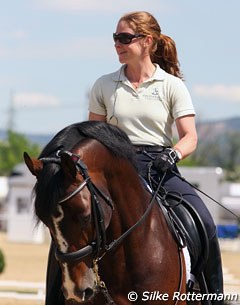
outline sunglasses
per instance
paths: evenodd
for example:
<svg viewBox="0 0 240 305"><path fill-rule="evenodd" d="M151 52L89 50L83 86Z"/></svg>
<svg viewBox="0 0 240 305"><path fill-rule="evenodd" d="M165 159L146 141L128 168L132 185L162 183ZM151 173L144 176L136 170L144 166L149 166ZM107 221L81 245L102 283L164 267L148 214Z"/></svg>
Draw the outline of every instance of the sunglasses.
<svg viewBox="0 0 240 305"><path fill-rule="evenodd" d="M114 42L120 41L119 42L122 44L130 44L134 38L137 38L144 37L146 36L142 34L138 34L122 33L113 33L113 38Z"/></svg>

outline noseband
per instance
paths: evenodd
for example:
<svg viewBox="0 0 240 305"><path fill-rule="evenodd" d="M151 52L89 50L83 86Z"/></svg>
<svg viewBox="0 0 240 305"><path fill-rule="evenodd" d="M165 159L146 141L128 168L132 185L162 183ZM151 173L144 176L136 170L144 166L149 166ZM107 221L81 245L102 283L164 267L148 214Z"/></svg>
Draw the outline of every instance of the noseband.
<svg viewBox="0 0 240 305"><path fill-rule="evenodd" d="M51 158L53 157L41 158L44 164L50 163L54 163L61 164L60 155L65 153L71 156L76 165L78 172L80 172L84 179L84 181L74 191L58 201L59 204L62 204L83 190L84 187L87 187L91 195L91 205L95 228L96 235L96 239L90 244L76 251L68 253L65 253L56 247L55 254L57 259L62 262L65 263L80 261L86 256L93 255L93 261L99 261L104 254L118 247L127 236L146 219L156 201L155 200L157 196L158 190L152 194L152 197L147 208L144 213L138 221L132 226L128 229L120 236L109 244L106 243L106 231L104 218L102 208L98 198L101 197L113 210L113 204L111 199L105 194L92 182L91 178L88 174L88 170L86 164L81 160L79 155L74 154L68 151L58 151L56 155L57 157Z"/></svg>
<svg viewBox="0 0 240 305"><path fill-rule="evenodd" d="M106 236L105 223L104 219L103 212L99 199L100 196L113 210L113 204L111 199L98 188L96 186L92 181L88 174L88 170L86 164L81 160L79 156L68 151L62 151L58 150L55 157L49 157L40 159L44 164L53 163L61 164L60 157L63 153L70 155L76 165L77 170L78 170L84 179L84 180L74 191L58 201L58 204L62 204L67 202L68 200L72 198L80 192L86 187L87 187L91 195L91 202L92 212L95 228L96 237L95 241L79 250L73 252L67 253L62 252L57 246L56 248L55 255L58 260L64 263L72 262L81 260L85 257L93 254L93 258L96 259L99 257L101 251L106 251L107 248L106 243Z"/></svg>
<svg viewBox="0 0 240 305"><path fill-rule="evenodd" d="M61 164L60 155L65 153L72 157L78 171L83 176L84 180L74 191L58 201L58 205L65 203L87 187L91 195L91 205L95 228L96 238L92 243L76 251L68 253L64 253L56 246L55 255L57 259L63 263L67 263L71 262L80 261L85 257L93 254L93 269L96 276L98 286L105 296L109 304L113 305L115 304L109 293L105 283L99 278L97 262L108 252L114 249L122 243L124 239L128 236L141 224L142 224L149 214L156 201L157 195L162 183L163 177L155 192L151 192L152 196L148 206L143 214L137 222L128 229L120 236L107 245L106 240L106 231L104 217L102 207L98 198L101 197L107 205L108 205L113 209L113 201L105 194L92 182L91 178L88 174L88 170L86 164L81 160L79 155L74 154L68 151L57 151L56 157L40 158L44 164L51 163ZM180 253L178 251L181 269L180 275L181 274L179 285L182 283L182 262ZM180 285L178 290L180 292Z"/></svg>

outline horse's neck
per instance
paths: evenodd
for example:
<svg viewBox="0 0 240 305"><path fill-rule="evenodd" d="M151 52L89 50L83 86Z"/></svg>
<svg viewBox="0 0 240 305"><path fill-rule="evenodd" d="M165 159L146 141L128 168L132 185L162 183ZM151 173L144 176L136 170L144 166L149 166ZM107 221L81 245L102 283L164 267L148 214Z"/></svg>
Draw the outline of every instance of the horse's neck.
<svg viewBox="0 0 240 305"><path fill-rule="evenodd" d="M113 200L115 205L115 209L114 213L123 226L129 227L138 221L145 212L149 202L149 194L145 189L136 171L131 165L127 165L123 163L118 164L119 168L115 170L115 175L110 177L108 183L109 187L108 189Z"/></svg>
<svg viewBox="0 0 240 305"><path fill-rule="evenodd" d="M125 231L125 228L128 228L135 224L141 217L144 213L148 205L150 196L145 189L139 176L136 170L130 162L124 159L113 157L106 147L94 140L88 140L81 148L81 154L84 158L85 162L90 165L89 168L89 174L96 182L96 184L100 184L106 188L114 203L114 208L113 217L111 223L112 227L110 231L117 236ZM97 159L96 156L96 150L97 152Z"/></svg>

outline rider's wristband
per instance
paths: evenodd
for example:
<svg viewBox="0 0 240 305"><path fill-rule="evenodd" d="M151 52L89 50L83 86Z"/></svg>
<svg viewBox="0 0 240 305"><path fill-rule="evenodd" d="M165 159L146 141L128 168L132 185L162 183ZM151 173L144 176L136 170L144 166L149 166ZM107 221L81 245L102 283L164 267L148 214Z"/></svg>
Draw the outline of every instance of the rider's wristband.
<svg viewBox="0 0 240 305"><path fill-rule="evenodd" d="M182 159L182 155L180 151L174 148L173 148L176 154L178 159L177 162L181 160Z"/></svg>

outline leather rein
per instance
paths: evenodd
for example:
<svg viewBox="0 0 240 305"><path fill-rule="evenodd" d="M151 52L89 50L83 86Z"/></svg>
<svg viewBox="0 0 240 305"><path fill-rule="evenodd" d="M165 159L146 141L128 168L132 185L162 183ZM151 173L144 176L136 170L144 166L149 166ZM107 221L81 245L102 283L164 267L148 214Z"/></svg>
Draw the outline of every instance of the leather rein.
<svg viewBox="0 0 240 305"><path fill-rule="evenodd" d="M165 175L163 177L155 191L151 193L151 199L144 213L136 223L128 229L120 236L109 244L106 241L106 230L102 207L98 198L101 197L107 205L114 209L112 200L105 194L92 182L91 178L88 174L88 170L86 164L81 160L79 155L74 154L68 151L59 150L54 158L50 157L40 159L44 164L53 163L61 164L60 158L61 154L65 153L71 156L76 165L76 167L84 179L84 180L74 191L58 201L58 204L63 204L87 187L91 195L91 203L96 235L95 241L88 245L76 251L68 253L64 253L55 245L55 255L57 259L63 263L66 263L80 261L85 257L93 254L93 270L96 276L97 285L103 293L108 302L109 305L114 305L115 303L110 295L104 282L100 278L98 271L98 261L100 261L105 254L111 251L120 245L126 237L130 235L134 230L144 222L157 200L158 193ZM183 264L180 252L178 252L180 264L180 277L178 291L180 291L182 283ZM178 299L175 303L175 305L178 303Z"/></svg>
<svg viewBox="0 0 240 305"><path fill-rule="evenodd" d="M111 251L121 244L126 237L137 227L146 219L156 201L155 200L157 196L157 191L153 194L149 204L143 215L141 217L137 222L116 239L111 242L112 243L107 244L106 239L106 234L105 223L101 203L100 205L99 197L101 197L107 205L114 209L113 203L111 199L98 188L92 181L90 176L89 176L87 167L85 163L81 160L79 155L74 154L68 151L58 150L55 157L48 157L39 159L45 164L52 163L60 164L60 156L65 153L72 157L75 162L78 172L80 172L84 179L84 180L74 191L58 201L58 204L63 204L83 190L83 188L87 187L91 195L91 201L92 211L94 222L96 237L94 241L90 244L76 251L72 252L62 252L57 246L55 252L56 258L63 263L66 263L80 261L87 256L93 255L93 260L98 261L103 257L106 253Z"/></svg>

